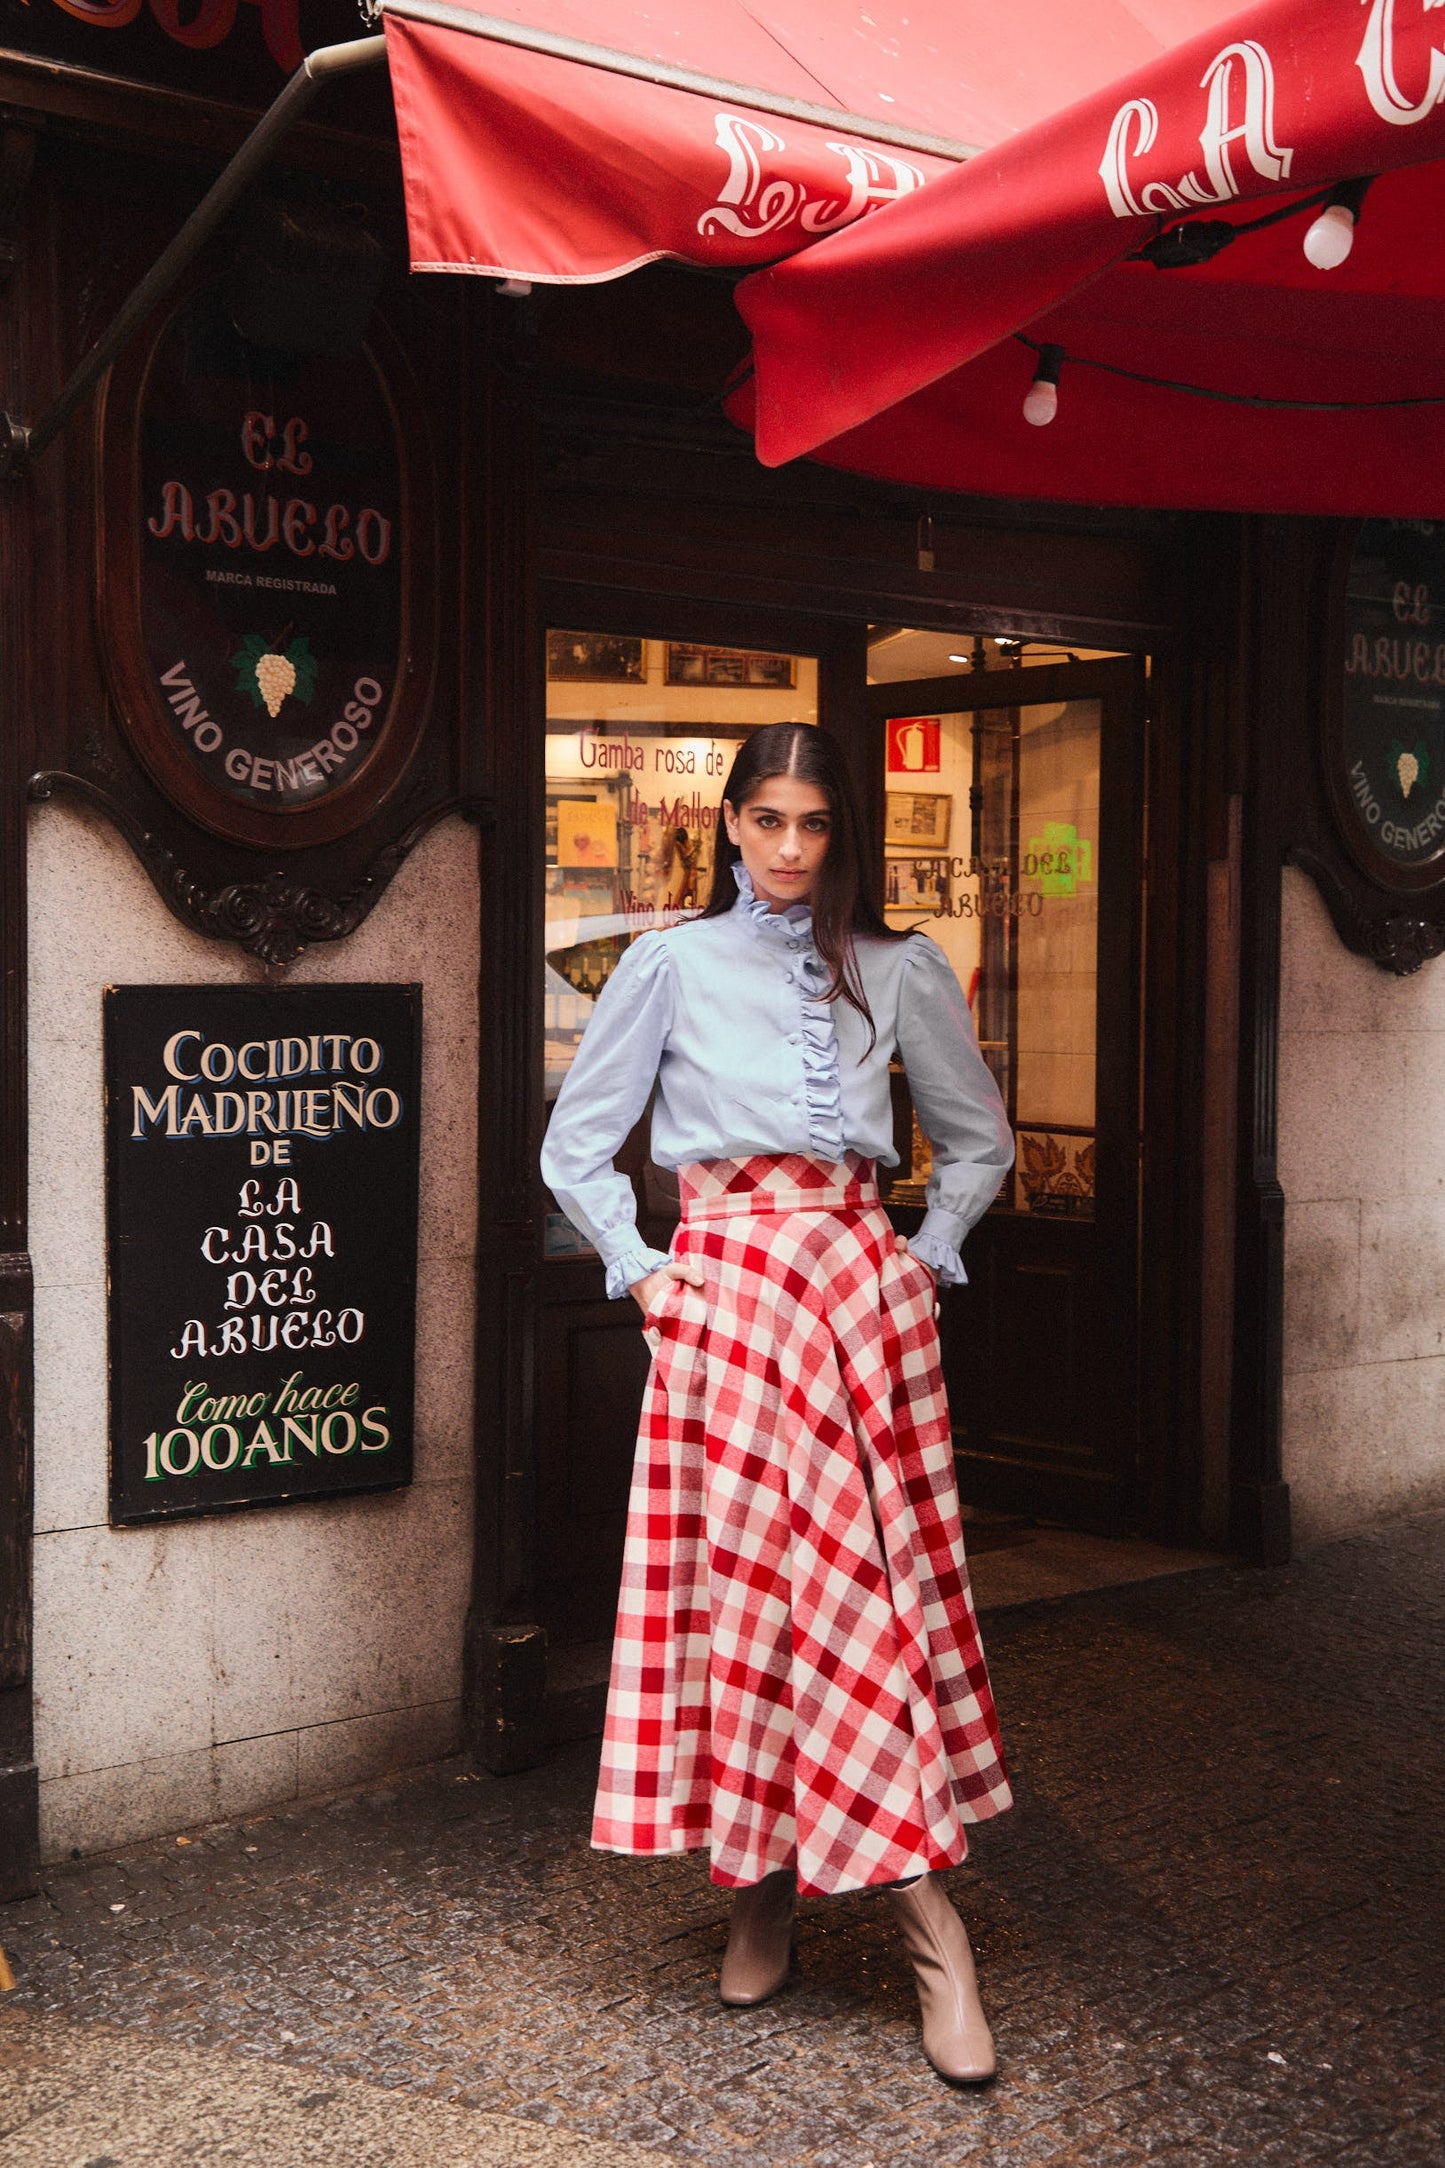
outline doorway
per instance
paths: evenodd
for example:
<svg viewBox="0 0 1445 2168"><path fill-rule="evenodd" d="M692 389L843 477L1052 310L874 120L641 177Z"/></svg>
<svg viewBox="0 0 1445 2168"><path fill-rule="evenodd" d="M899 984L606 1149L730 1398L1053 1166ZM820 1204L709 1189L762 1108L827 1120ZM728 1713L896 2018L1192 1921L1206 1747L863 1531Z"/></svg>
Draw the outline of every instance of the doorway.
<svg viewBox="0 0 1445 2168"><path fill-rule="evenodd" d="M980 642L969 674L887 681L869 688L869 710L884 772L883 893L889 925L927 932L948 954L970 999L982 1050L1000 1088L1015 1135L1016 1164L965 1248L969 1283L943 1304L940 1327L964 1503L1114 1533L1132 1524L1137 1508L1139 1427L1137 1362L1140 1229L1145 677L1142 661L1128 656L1010 668L984 668ZM901 1231L915 1227L925 1204L930 1157L898 1075L900 1161L888 1200Z"/></svg>
<svg viewBox="0 0 1445 2168"><path fill-rule="evenodd" d="M944 1354L965 1503L1112 1532L1134 1520L1138 1431L1139 1085L1144 666L1125 656L862 685L865 631L787 616L620 604L562 593L548 633L543 744L544 789L541 1116L544 1120L615 959L638 933L688 914L707 896L712 822L735 744L762 721L820 720L847 739L877 824L889 924L927 930L958 968L1016 1133L1019 1164L966 1247L970 1283L941 1306ZM648 1357L631 1305L607 1300L600 1262L545 1199L536 1343L538 1613L553 1646L604 1655L615 1605L633 1447ZM644 1238L665 1249L677 1216L674 1189L648 1159L644 1121L617 1154L634 1187ZM905 1233L921 1218L929 1167L900 1073L894 1084L899 1165L888 1203ZM885 774L890 735L900 758Z"/></svg>

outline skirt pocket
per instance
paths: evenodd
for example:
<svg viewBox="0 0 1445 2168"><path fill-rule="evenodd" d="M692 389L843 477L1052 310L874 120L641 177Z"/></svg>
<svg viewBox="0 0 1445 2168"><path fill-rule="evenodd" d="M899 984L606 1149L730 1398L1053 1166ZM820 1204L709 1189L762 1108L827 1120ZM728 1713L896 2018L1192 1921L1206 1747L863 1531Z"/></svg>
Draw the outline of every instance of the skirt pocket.
<svg viewBox="0 0 1445 2168"><path fill-rule="evenodd" d="M661 1291L656 1295L643 1313L641 1323L643 1335L653 1355L657 1354L661 1344L661 1325L670 1304L675 1302L681 1282L671 1276Z"/></svg>
<svg viewBox="0 0 1445 2168"><path fill-rule="evenodd" d="M890 1287L896 1291L898 1299L919 1306L919 1316L939 1317L938 1289L933 1274L911 1251L892 1250L890 1254L894 1270L890 1276L886 1259L881 1277L884 1305L890 1303Z"/></svg>
<svg viewBox="0 0 1445 2168"><path fill-rule="evenodd" d="M673 1337L691 1302L699 1306L694 1314L699 1324L705 1320L707 1313L706 1290L678 1278L670 1278L666 1287L642 1315L642 1328L644 1337L654 1357L658 1355L665 1338Z"/></svg>

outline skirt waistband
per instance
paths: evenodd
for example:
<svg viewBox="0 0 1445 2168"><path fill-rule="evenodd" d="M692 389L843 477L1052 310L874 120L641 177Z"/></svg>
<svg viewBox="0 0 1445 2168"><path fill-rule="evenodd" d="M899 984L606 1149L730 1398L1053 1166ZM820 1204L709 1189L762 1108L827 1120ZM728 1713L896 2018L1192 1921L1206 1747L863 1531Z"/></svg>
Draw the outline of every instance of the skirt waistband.
<svg viewBox="0 0 1445 2168"><path fill-rule="evenodd" d="M877 1206L880 1201L873 1161L851 1151L838 1163L806 1155L760 1155L741 1160L725 1159L684 1164L677 1171L683 1218L688 1222L739 1216L779 1215L806 1212L829 1213Z"/></svg>

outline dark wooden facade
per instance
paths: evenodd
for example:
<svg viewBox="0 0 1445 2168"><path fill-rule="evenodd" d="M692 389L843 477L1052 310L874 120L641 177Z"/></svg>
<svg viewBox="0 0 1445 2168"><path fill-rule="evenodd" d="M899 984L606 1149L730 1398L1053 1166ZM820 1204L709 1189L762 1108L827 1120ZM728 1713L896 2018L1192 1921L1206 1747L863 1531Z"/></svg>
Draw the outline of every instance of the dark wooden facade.
<svg viewBox="0 0 1445 2168"><path fill-rule="evenodd" d="M881 820L879 765L866 696L866 626L880 620L966 633L1020 633L1152 659L1142 760L1150 810L1140 988L1143 1155L1130 1361L1137 1363L1137 1434L1127 1440L1136 1524L1170 1540L1198 1540L1206 1520L1206 1459L1226 1450L1230 1540L1255 1559L1286 1555L1289 1517L1279 1461L1283 1205L1273 1163L1280 864L1294 850L1322 864L1331 852L1311 730L1319 686L1320 587L1336 538L1316 526L922 497L816 466L765 474L714 401L744 341L726 283L659 268L617 285L501 301L483 282L407 280L393 153L382 139L318 124L287 145L287 168L338 175L362 193L396 260L380 309L417 382L415 457L434 475L436 581L424 729L408 770L359 828L286 857L204 833L154 786L127 747L97 631L96 426L83 412L30 476L0 487L0 1431L0 1896L32 1885L36 1788L30 1731L30 1291L26 1233L25 812L34 793L73 791L107 813L140 856L167 906L202 932L281 960L298 939L344 939L430 821L459 806L483 825L475 1583L466 1655L471 1742L496 1770L533 1759L546 1729L547 1639L586 1639L614 1574L622 1499L618 1467L580 1481L589 1428L635 1399L644 1360L631 1316L604 1301L593 1264L542 1266L540 1229L543 631L548 622L817 653L824 718L848 743ZM245 124L239 111L2 58L8 259L0 312L5 405L34 415L172 231ZM1238 914L1237 960L1209 950L1209 894L1222 869ZM1383 910L1357 882L1337 914L1365 929ZM1205 1019L1237 1032L1238 1062L1212 1060ZM933 519L934 568L919 570L919 518ZM1228 1438L1210 1438L1208 1408L1228 1403Z"/></svg>

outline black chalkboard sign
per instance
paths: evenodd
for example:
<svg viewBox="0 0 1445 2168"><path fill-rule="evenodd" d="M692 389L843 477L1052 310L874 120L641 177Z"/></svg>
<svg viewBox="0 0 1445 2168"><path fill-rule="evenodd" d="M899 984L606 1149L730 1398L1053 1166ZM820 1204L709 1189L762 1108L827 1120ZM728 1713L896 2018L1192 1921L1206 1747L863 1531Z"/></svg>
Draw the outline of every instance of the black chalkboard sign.
<svg viewBox="0 0 1445 2168"><path fill-rule="evenodd" d="M421 1000L419 986L340 985L285 989L202 986L115 986L104 993L110 1363L111 1521L119 1524L402 1485L412 1480Z"/></svg>
<svg viewBox="0 0 1445 2168"><path fill-rule="evenodd" d="M1350 540L1344 564L1338 687L1327 721L1325 765L1336 816L1351 854L1364 871L1387 888L1418 891L1445 877L1445 522L1376 519L1363 522Z"/></svg>

